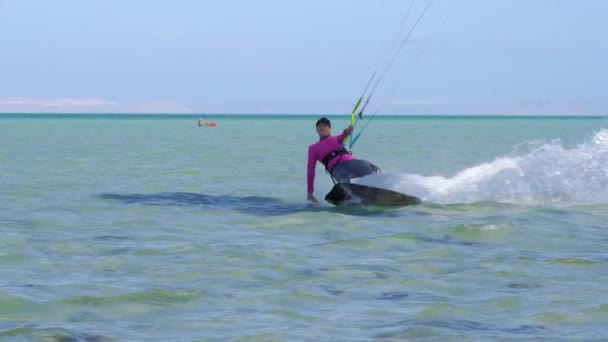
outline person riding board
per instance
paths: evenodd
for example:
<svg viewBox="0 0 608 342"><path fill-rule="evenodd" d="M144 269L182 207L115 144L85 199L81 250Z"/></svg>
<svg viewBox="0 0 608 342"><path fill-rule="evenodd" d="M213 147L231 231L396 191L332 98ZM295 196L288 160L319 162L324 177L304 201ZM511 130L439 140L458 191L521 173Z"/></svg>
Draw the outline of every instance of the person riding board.
<svg viewBox="0 0 608 342"><path fill-rule="evenodd" d="M322 163L332 179L336 183L350 183L351 178L358 178L375 173L379 173L380 169L375 165L368 161L360 159L356 159L343 145L344 139L351 134L353 127L349 126L339 135L331 136L331 123L329 119L322 117L316 123L316 130L319 136L319 141L309 146L308 151L307 178L307 200L317 204L318 202L314 195L314 189L315 167L317 161Z"/></svg>

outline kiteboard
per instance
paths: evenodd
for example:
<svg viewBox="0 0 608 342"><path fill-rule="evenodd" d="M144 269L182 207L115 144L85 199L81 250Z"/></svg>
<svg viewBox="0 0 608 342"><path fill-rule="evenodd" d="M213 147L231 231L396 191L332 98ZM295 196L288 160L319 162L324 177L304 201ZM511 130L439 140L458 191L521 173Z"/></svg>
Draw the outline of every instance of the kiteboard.
<svg viewBox="0 0 608 342"><path fill-rule="evenodd" d="M366 205L389 206L403 206L419 204L422 202L419 198L394 191L375 187L351 183L337 183L325 197L326 201L336 206L351 205Z"/></svg>

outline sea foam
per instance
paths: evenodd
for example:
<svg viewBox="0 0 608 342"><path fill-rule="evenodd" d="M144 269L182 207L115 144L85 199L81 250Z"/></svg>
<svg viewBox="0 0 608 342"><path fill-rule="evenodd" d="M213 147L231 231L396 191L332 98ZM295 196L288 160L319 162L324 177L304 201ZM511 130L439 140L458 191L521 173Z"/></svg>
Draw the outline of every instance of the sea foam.
<svg viewBox="0 0 608 342"><path fill-rule="evenodd" d="M490 161L467 168L450 177L439 175L428 176L404 173L391 173L372 175L355 180L356 183L389 189L413 195L421 198L425 201L440 203L468 203L484 201L512 202L519 203L608 203L608 129L602 129L594 134L590 139L572 148L565 148L560 141L528 143L524 152L519 148L506 155L497 157Z"/></svg>

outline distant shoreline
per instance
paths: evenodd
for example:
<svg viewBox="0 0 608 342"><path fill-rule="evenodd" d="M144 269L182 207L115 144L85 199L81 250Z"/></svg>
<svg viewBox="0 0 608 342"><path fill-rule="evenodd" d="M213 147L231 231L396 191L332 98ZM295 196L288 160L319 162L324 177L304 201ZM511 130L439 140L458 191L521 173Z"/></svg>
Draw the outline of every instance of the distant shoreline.
<svg viewBox="0 0 608 342"><path fill-rule="evenodd" d="M266 114L262 113L161 113L59 113L16 113L0 112L0 118L5 118L12 117L16 118L33 117L45 117L49 118L53 117L94 118L112 117L135 118L180 118L197 119L202 117L207 118L274 118L278 117L285 118L297 118L320 117L324 116L332 118L349 116L351 114L278 114L270 113ZM429 118L443 118L447 119L462 118L563 118L595 119L608 117L608 114L602 115L598 114L580 115L540 114L377 114L376 118L416 118L420 119ZM364 116L368 118L373 114L368 114Z"/></svg>

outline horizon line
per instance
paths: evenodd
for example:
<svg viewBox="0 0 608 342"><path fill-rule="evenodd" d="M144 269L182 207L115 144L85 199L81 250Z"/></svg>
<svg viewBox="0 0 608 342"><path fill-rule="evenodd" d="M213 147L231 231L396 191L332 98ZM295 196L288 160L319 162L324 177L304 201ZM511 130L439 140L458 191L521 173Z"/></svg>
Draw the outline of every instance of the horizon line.
<svg viewBox="0 0 608 342"><path fill-rule="evenodd" d="M30 115L34 116L59 115L79 115L83 116L90 115L99 115L118 116L122 115L139 116L226 116L309 116L313 117L326 116L350 116L350 113L253 113L218 112L182 113L177 113L165 112L167 113L153 112L146 113L138 112L124 112L120 113L114 112L19 112L0 112L0 116L13 115ZM486 114L473 113L469 114L463 113L437 114L438 113L430 114L421 113L415 114L393 113L379 113L363 115L368 117L377 116L391 116L420 117L452 117L456 116L483 117L603 117L608 116L608 114L556 114L546 113L532 114L528 113L518 114L494 114L490 113Z"/></svg>

